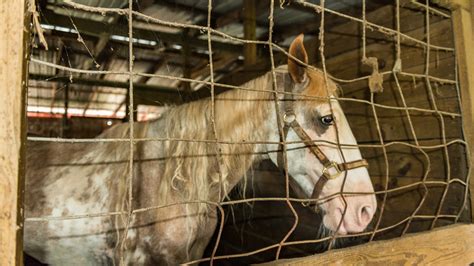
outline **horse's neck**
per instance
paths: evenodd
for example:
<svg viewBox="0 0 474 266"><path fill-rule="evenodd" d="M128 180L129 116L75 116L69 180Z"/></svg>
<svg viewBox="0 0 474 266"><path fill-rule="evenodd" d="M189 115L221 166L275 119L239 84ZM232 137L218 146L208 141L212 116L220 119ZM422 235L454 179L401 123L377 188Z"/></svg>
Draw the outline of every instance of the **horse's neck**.
<svg viewBox="0 0 474 266"><path fill-rule="evenodd" d="M156 128L155 133L165 137L192 140L218 140L217 144L212 142L172 141L166 142L163 148L166 157L168 158L163 170L160 193L164 195L171 194L169 190L178 190L183 192L181 198L185 200L217 200L232 189L240 180L255 161L261 158L260 154L265 150L265 145L257 145L251 142L268 140L272 129L270 116L274 115L274 105L271 92L234 90L216 96L214 106L210 99L190 103L170 109L163 118L153 123ZM269 88L268 75L243 85L253 89ZM215 117L211 115L213 106L215 111Z"/></svg>
<svg viewBox="0 0 474 266"><path fill-rule="evenodd" d="M273 131L276 127L273 117L274 115L274 104L271 93L260 91L234 90L220 95L216 98L215 107L217 136L219 140L233 143L235 144L218 144L221 151L227 158L224 170L230 189L239 182L253 163L261 159L266 150L266 146L254 144L258 141L267 141L274 132ZM243 86L253 89L268 89L268 78L265 76L259 79L246 84Z"/></svg>

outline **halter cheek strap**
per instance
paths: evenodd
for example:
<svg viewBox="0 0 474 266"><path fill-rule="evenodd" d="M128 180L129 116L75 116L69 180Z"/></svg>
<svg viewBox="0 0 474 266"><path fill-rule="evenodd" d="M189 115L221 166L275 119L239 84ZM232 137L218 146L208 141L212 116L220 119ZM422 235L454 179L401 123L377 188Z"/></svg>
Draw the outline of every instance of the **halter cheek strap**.
<svg viewBox="0 0 474 266"><path fill-rule="evenodd" d="M337 178L345 171L362 167L368 167L368 162L364 159L357 160L343 163L339 163L329 160L322 150L315 144L311 138L301 126L298 122L293 107L293 94L285 94L283 103L284 107L283 120L284 124L283 133L285 140L291 127L305 145L316 158L320 161L323 166L322 174L316 183L314 187L311 199L318 199L325 185L329 180ZM278 152L278 165L283 171L287 170L283 168L283 154ZM285 91L287 92L291 91L293 86L289 86L288 85L285 79ZM286 76L290 76L287 73ZM281 147L284 144L280 144Z"/></svg>

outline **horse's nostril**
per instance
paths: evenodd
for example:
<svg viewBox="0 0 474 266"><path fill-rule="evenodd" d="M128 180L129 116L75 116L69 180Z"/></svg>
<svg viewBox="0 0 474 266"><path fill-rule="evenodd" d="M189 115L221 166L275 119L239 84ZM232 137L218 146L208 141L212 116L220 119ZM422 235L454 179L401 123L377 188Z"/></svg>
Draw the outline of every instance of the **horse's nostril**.
<svg viewBox="0 0 474 266"><path fill-rule="evenodd" d="M371 221L373 213L372 210L373 209L369 206L364 206L360 209L359 216L359 220L361 224L366 225Z"/></svg>

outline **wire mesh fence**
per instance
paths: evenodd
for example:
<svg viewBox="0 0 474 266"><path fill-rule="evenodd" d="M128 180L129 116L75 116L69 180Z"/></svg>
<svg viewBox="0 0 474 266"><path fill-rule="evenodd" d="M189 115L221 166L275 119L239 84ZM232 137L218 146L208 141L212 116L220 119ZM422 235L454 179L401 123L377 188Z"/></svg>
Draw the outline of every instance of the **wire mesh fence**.
<svg viewBox="0 0 474 266"><path fill-rule="evenodd" d="M439 53L447 54L454 60L454 47L435 44L431 41L432 19L450 20L450 13L431 6L429 1L422 3L415 1L409 2L424 16L425 38L419 39L401 31L400 0L394 4L394 28L380 25L367 19L366 0L362 1L361 16L353 16L327 8L324 0L318 4L307 1L292 1L291 5L313 11L315 18L319 18L318 39L321 70L326 81L331 79L340 83L343 89L357 83L364 83L364 98L339 96L337 100L346 107L351 104L366 107L372 142L359 141L358 145L348 145L340 142L338 133L335 141L314 140L314 145L327 145L335 147L343 154L343 149L356 147L362 150L364 157L370 156L378 168L371 166L369 173L376 171L378 180L375 193L379 206L371 227L364 232L342 235L333 232L321 238L299 240L290 238L298 226L299 216L293 204L312 202L321 203L340 196L344 202L346 197L364 194L344 191L342 187L339 192L317 199L299 198L293 197L290 189L291 177L288 173L288 144L304 144L304 141L287 141L283 134L283 123L276 123L281 141L272 141L264 139L239 141L227 140L219 134L216 112L216 98L221 88L249 92L267 93L275 104L275 113L280 120L283 98L287 95L303 100L322 100L333 103L330 97L320 97L281 90L277 82L279 70L275 61L275 53L282 53L310 69L316 68L296 58L273 40L275 7L285 13L286 1L269 1L268 36L267 40L249 40L229 35L212 27L213 1L209 0L205 26L173 22L146 15L134 9L132 0L126 8L103 8L84 5L72 2L64 2L65 7L102 15L109 14L126 17L128 24L128 71L87 70L69 67L31 57L30 64L38 64L69 73L72 81L78 74L99 75L112 74L129 77L128 132L121 137L103 137L84 139L29 137L29 142L39 142L79 144L121 143L120 148L128 144L127 173L120 177L126 186L119 198L120 208L109 212L27 217L25 222L45 222L102 217L115 217L121 221L115 224L117 231L117 244L115 250L120 256L120 264L126 264L127 237L137 215L177 206L203 204L217 213L216 239L210 256L185 262L189 264L206 262L213 263L219 260L250 256L270 250L275 250L275 259L279 259L284 248L293 246L323 243L329 243L326 249L332 249L336 239L366 237L366 241L376 240L378 235L397 228L400 236L413 231L414 224L420 221L429 222L429 228L458 222L466 211L470 170L467 166L470 159L460 119L462 119L459 85L456 72L452 79L430 73L433 60L437 65ZM169 143L201 144L207 147L205 156L212 157L216 165L213 180L218 183L218 196L214 198L180 201L137 208L134 182L137 178L136 165L141 158L137 151L137 145L155 142L171 145ZM136 77L158 78L186 83L202 84L210 89L209 109L199 111L208 113L210 133L202 139L169 136L165 137L154 137L142 136L143 125L134 120L134 81ZM184 30L196 30L206 35L210 78L202 80L159 74L135 72L134 67L134 25L137 21ZM247 145L261 146L270 144L280 145L284 160L285 195L280 197L254 197L239 199L228 199L225 183L228 173L225 166L226 146ZM275 240L274 244L246 252L231 254L217 254L226 216L230 206L256 202L284 202L293 215L293 224L283 238ZM253 44L267 47L271 65L271 88L265 89L228 85L216 81L213 40L217 37L241 44ZM333 44L326 41L326 19L328 15L341 18L358 24L361 30L359 56L362 63L368 66L369 74L347 79L329 75L326 65L325 49ZM393 176L391 153L394 149L415 152L422 165L421 174L405 183ZM411 209L400 219L389 223L383 219L394 209L387 210L388 197L414 188L419 194ZM369 32L374 32L392 47L393 62L391 70L379 71L380 64L367 48L367 36ZM388 113L403 117L406 134L411 140L391 138L378 118ZM416 73L405 70L404 45L423 49L425 58L423 73ZM420 126L431 127L420 122L419 114L432 116L437 121L440 133L428 141L423 137L419 138ZM405 94L414 95L409 92L411 83L415 89L426 88L426 104L422 107L410 104ZM376 102L383 86L387 86L387 76L393 84L392 92L397 92L395 103ZM439 87L446 87L451 91L452 105L458 108L446 108ZM438 201L434 212L428 214L424 209L427 201L431 203ZM433 200L429 198L433 187L440 189L440 197ZM458 196L457 206L450 206L453 192L463 192ZM454 137L447 134L452 125L458 126L459 134ZM433 171L440 170L440 178L432 178ZM450 168L465 166L463 171ZM345 184L347 178L347 172L342 176ZM435 156L431 155L433 151L441 152ZM80 40L80 30L75 27ZM346 113L350 122L352 114ZM252 114L248 114L248 119L252 119ZM344 214L348 207L344 204ZM457 118L455 123L449 121ZM341 218L338 227L343 223Z"/></svg>

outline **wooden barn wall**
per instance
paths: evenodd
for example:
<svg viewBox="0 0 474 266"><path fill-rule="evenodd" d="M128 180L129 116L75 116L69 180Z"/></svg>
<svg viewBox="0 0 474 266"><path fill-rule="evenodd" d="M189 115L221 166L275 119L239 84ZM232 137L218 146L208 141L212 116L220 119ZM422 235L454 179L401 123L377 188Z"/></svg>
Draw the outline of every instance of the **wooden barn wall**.
<svg viewBox="0 0 474 266"><path fill-rule="evenodd" d="M447 181L447 176L467 180L467 163L465 146L458 144L449 145L447 149L449 156L449 174L444 148L427 149L426 156L418 149L398 144L387 147L388 165L384 161L382 148L361 148L362 155L370 162L369 170L376 191L382 191L386 187L393 189L422 181L425 176L427 181ZM226 211L231 213L227 218L218 252L221 255L247 252L278 243L293 225L295 218L285 203L260 202L250 205L236 205ZM352 79L371 74L371 69L361 63L362 28L360 23L348 20L325 31L325 60L328 73L339 79ZM390 226L410 216L416 209L426 193L426 197L417 214L422 215L433 215L437 213L445 186L428 186L426 191L420 184L403 190L389 193L379 228ZM442 145L442 121L444 125L446 142L463 138L462 119L458 117L439 116L435 113L409 111L419 145ZM250 173L245 191L236 189L232 197L268 197L285 195L285 180L271 163L263 162ZM371 104L342 101L342 106L356 138L360 144L380 144ZM375 107L384 142L400 142L415 144L415 136L412 135L405 110L397 110ZM378 57L380 72L392 70L396 56L396 43L383 33L367 29L367 56ZM424 79L398 75L407 106L434 110L427 85ZM420 40L426 40L425 13L407 3L400 11L401 32ZM287 241L316 239L320 231L320 216L298 204L294 204L299 216L299 225ZM402 41L401 52L403 72L424 74L426 66L426 50L421 46ZM455 80L455 53L430 50L429 74L439 78ZM455 85L430 82L437 108L441 111L459 113L461 109ZM432 44L447 47L454 47L452 21L448 18L432 15L430 19L430 40ZM463 210L460 221L470 221L470 209L461 210L465 187L457 183L451 183L440 213L454 215ZM399 107L403 106L399 91L393 77L390 73L384 76L383 92L374 95L374 101L379 104ZM395 7L390 4L367 14L368 21L391 28L396 30ZM344 98L349 98L370 101L370 93L366 80L349 83L340 83ZM324 244L296 245L283 248L281 257L296 257L324 251L328 246ZM222 263L256 263L275 259L276 248L253 255L249 258L230 259ZM432 225L432 219L414 219L406 232L428 231ZM404 224L375 235L375 240L392 238L400 235L405 228ZM367 242L368 236L338 242L336 246L341 247ZM437 219L436 227L453 223L453 219ZM321 59L318 52L312 52L316 56L309 60L320 66ZM327 21L336 17L326 14ZM212 250L214 243L210 242L208 251ZM379 195L379 207L383 195ZM313 43L313 49L319 48ZM385 173L388 166L388 177Z"/></svg>
<svg viewBox="0 0 474 266"><path fill-rule="evenodd" d="M446 157L444 147L426 150L428 158L418 149L400 144L387 147L388 165L384 162L382 148L362 148L363 156L369 160L369 170L377 192L385 187L385 174L388 167L388 190L422 181L426 172L426 181L446 181L448 176L465 180L467 176L467 165L465 145L453 144L447 147L449 158ZM391 142L402 142L423 145L443 145L443 122L446 142L464 138L462 130L462 119L458 117L440 116L435 113L408 111L415 131L415 137L411 131L409 121L405 110L397 110L375 107L384 143ZM406 106L455 113L460 113L461 107L459 103L456 85L430 81L435 103L430 99L430 89L425 79L398 75ZM388 194L386 206L380 227L388 226L409 216L416 210L424 194L426 198L417 214L422 215L436 215L445 186L429 186L426 192L421 185ZM328 72L335 77L342 79L351 79L370 74L370 69L361 63L360 38L361 29L355 21L349 25L341 25L340 28L331 30L337 32L354 32L359 33L339 39L335 37L335 43L345 43L343 47L332 46L327 55L326 64ZM427 67L430 75L438 78L455 80L455 53L431 50L428 66L426 62L426 49L418 45L402 42L401 48L402 72L424 74ZM377 131L375 118L370 104L344 101L342 105L356 139L362 144L380 144ZM384 41L388 38L383 33L367 30L367 57L378 57L381 72L392 69L396 58L396 43ZM417 12L408 7L400 9L401 32L417 39L426 41L425 13ZM431 15L429 36L431 44L446 47L454 47L452 20L443 17ZM384 75L384 91L374 95L374 102L378 104L403 108L401 95L392 74ZM451 183L441 213L455 215L461 211L465 187L457 183ZM370 93L365 80L353 83L341 83L343 97L370 101ZM366 20L395 29L394 6L387 6L369 15ZM414 220L408 231L413 232L429 229L432 223L431 219L421 220ZM450 224L453 220L438 220L437 225ZM470 210L465 210L463 218L466 222L469 218Z"/></svg>

